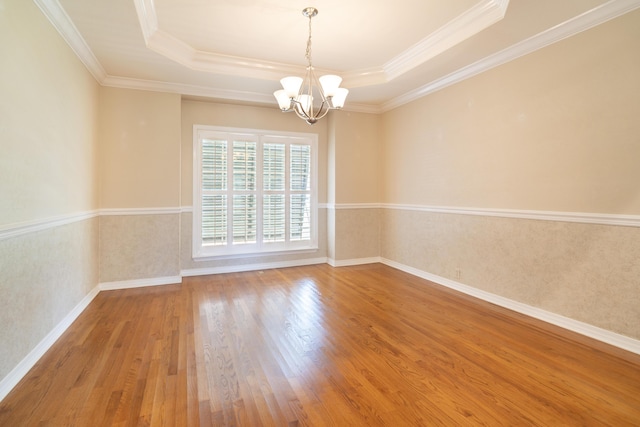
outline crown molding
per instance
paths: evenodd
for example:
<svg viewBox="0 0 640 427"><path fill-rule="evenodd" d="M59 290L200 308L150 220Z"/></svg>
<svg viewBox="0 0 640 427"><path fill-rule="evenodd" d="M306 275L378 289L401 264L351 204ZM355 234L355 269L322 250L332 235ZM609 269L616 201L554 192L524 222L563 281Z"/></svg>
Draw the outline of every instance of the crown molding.
<svg viewBox="0 0 640 427"><path fill-rule="evenodd" d="M273 105L273 96L269 94L213 88L203 86L129 78L108 76L100 83L104 86L119 88L152 91L158 92L173 93L188 96L208 98L269 105ZM350 103L341 110L344 111L374 114L380 114L382 111L380 106L365 104Z"/></svg>
<svg viewBox="0 0 640 427"><path fill-rule="evenodd" d="M132 89L161 92L173 93L190 96L204 97L249 102L266 103L273 104L273 96L270 94L214 88L188 84L129 78L125 77L108 76L100 83L104 86L128 89Z"/></svg>
<svg viewBox="0 0 640 427"><path fill-rule="evenodd" d="M159 27L153 0L134 0L136 10L146 46L150 49L190 69L226 75L233 75L270 80L278 80L284 76L292 74L305 74L306 67L267 61L260 61L250 58L240 57L196 50L191 46L179 39L163 31ZM334 70L327 73L338 74Z"/></svg>
<svg viewBox="0 0 640 427"><path fill-rule="evenodd" d="M410 71L430 59L502 19L505 15L509 0L485 0L472 7L385 64L367 69L341 72L334 70L316 70L321 74L340 74L345 76L345 85L352 87L360 87L389 82ZM197 50L181 40L161 30L158 25L158 21L153 0L134 0L138 18L145 42L148 48L193 70L271 80L278 80L285 75L301 75L305 73L305 66L266 61L259 61L251 58L239 57Z"/></svg>
<svg viewBox="0 0 640 427"><path fill-rule="evenodd" d="M107 75L105 71L65 11L57 0L33 0L36 5L43 13L85 66L92 75L96 81L100 82L105 79Z"/></svg>
<svg viewBox="0 0 640 427"><path fill-rule="evenodd" d="M455 84L513 60L560 41L616 18L640 7L640 0L612 0L597 7L509 47L420 87L385 103L381 107L383 113L423 97L451 85Z"/></svg>
<svg viewBox="0 0 640 427"><path fill-rule="evenodd" d="M382 67L388 82L408 72L432 58L485 29L504 18L510 0L485 0L464 12L413 46L383 65Z"/></svg>

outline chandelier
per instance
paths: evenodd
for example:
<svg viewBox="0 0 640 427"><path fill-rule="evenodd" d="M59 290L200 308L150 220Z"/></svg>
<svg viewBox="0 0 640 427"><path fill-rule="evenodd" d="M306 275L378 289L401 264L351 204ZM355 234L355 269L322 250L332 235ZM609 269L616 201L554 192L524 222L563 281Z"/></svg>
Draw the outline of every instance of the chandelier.
<svg viewBox="0 0 640 427"><path fill-rule="evenodd" d="M283 89L273 92L281 110L285 112L293 111L311 126L327 114L329 110L342 108L348 93L347 89L338 87L343 79L336 75L324 75L319 78L315 76L311 55L311 20L318 14L318 10L312 7L308 7L302 10L302 15L309 18L309 33L305 56L308 63L304 78L294 76L286 77L280 80ZM318 101L318 105L314 105L314 101Z"/></svg>

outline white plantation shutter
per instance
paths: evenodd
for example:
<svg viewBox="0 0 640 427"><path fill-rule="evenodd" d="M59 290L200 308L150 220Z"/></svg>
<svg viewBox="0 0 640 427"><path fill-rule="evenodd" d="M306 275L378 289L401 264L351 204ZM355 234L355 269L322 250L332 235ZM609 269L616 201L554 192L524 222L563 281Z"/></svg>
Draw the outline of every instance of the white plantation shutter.
<svg viewBox="0 0 640 427"><path fill-rule="evenodd" d="M258 213L256 201L257 179L258 168L257 161L257 143L252 141L234 141L232 154L233 158L232 174L233 178L233 207L232 211L233 225L233 244L241 244L256 243L257 235L257 227Z"/></svg>
<svg viewBox="0 0 640 427"><path fill-rule="evenodd" d="M227 197L226 193L227 187L227 140L215 140L203 139L201 148L202 156L202 192L201 201L202 239L205 244L224 245L227 240Z"/></svg>
<svg viewBox="0 0 640 427"><path fill-rule="evenodd" d="M195 125L194 130L194 213L193 257L200 258L270 252L317 249L317 205L315 168L317 136L310 134L291 134L275 135L253 130L221 128Z"/></svg>
<svg viewBox="0 0 640 427"><path fill-rule="evenodd" d="M290 160L291 177L290 182L291 186L290 209L290 240L308 240L311 236L311 214L310 169L311 155L310 146L306 145L301 145L293 144L289 147L291 151Z"/></svg>
<svg viewBox="0 0 640 427"><path fill-rule="evenodd" d="M264 143L263 149L263 242L284 242L286 239L286 216L285 193L286 171L286 145L281 143Z"/></svg>

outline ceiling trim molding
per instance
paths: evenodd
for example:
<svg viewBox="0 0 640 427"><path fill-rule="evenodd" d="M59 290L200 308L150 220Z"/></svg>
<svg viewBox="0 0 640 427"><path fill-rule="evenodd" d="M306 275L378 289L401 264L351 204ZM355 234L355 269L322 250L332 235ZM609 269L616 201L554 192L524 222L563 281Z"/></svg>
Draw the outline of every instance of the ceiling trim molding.
<svg viewBox="0 0 640 427"><path fill-rule="evenodd" d="M264 104L269 106L273 105L273 96L269 94L212 88L201 86L149 80L135 79L122 77L108 76L100 83L104 86L119 88L151 91L177 94L189 96L250 103ZM366 104L349 103L342 111L367 113L372 114L378 114L382 113L381 106Z"/></svg>
<svg viewBox="0 0 640 427"><path fill-rule="evenodd" d="M343 75L345 84L350 87L361 87L389 82L406 73L455 45L481 31L498 21L504 18L509 0L483 0L391 60L379 66L363 70L340 71L332 70L316 70L321 74L336 74ZM286 75L305 74L306 66L258 60L251 58L240 57L196 50L190 45L159 28L157 16L153 0L133 0L146 45L150 49L190 69L227 75L236 75L267 80L277 80Z"/></svg>
<svg viewBox="0 0 640 427"><path fill-rule="evenodd" d="M232 75L269 80L278 80L286 75L295 74L304 74L306 67L268 61L261 61L253 59L196 50L190 45L168 33L159 29L157 17L153 0L134 0L136 10L146 46L150 49L190 69L226 75ZM335 70L327 72L331 74L336 74Z"/></svg>
<svg viewBox="0 0 640 427"><path fill-rule="evenodd" d="M416 89L382 104L381 109L386 112L474 76L560 41L616 18L640 7L640 0L612 0L595 8L509 47L420 87Z"/></svg>
<svg viewBox="0 0 640 427"><path fill-rule="evenodd" d="M123 77L107 76L101 84L104 86L120 88L172 93L191 96L208 97L212 98L247 102L268 103L273 104L273 96L269 94L213 88L202 86L192 85L150 80L136 79Z"/></svg>
<svg viewBox="0 0 640 427"><path fill-rule="evenodd" d="M93 53L65 11L57 0L33 0L36 5L50 22L97 81L100 82L106 77L106 73L102 66Z"/></svg>
<svg viewBox="0 0 640 427"><path fill-rule="evenodd" d="M485 29L504 18L510 0L485 0L472 7L391 60L381 66L388 82L408 72L432 58Z"/></svg>

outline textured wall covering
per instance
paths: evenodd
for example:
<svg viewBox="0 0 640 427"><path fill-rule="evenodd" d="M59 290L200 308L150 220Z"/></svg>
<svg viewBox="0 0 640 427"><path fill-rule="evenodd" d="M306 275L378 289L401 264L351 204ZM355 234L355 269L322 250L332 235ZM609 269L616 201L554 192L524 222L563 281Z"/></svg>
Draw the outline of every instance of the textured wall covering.
<svg viewBox="0 0 640 427"><path fill-rule="evenodd" d="M380 209L374 208L369 208L347 209L340 208L335 210L335 252L333 259L337 261L346 260L353 260L377 257L380 255Z"/></svg>
<svg viewBox="0 0 640 427"><path fill-rule="evenodd" d="M180 271L179 260L179 230L180 214L124 215L109 215L100 217L100 283L178 276Z"/></svg>
<svg viewBox="0 0 640 427"><path fill-rule="evenodd" d="M98 282L98 219L94 218L41 231L34 232L0 241L0 292L2 303L0 319L0 379L5 377L79 302L95 288Z"/></svg>
<svg viewBox="0 0 640 427"><path fill-rule="evenodd" d="M640 229L635 227L614 226L453 214L395 209L385 209L382 214L382 257L498 295L640 340L640 238ZM455 277L459 267L460 279Z"/></svg>

